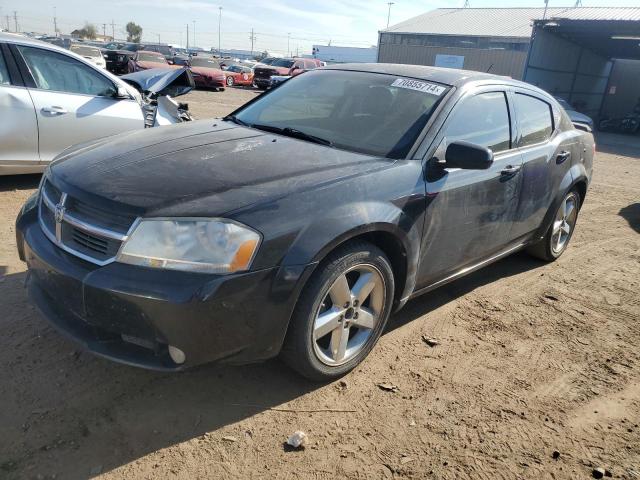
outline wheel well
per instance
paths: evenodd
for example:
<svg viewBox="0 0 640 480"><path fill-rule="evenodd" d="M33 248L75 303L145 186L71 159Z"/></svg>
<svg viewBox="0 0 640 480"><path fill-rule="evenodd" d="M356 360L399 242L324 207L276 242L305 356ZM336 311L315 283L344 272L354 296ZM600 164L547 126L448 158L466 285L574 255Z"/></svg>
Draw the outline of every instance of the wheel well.
<svg viewBox="0 0 640 480"><path fill-rule="evenodd" d="M405 287L407 271L407 257L405 248L397 237L391 233L384 231L374 231L360 234L350 238L337 245L324 256L323 260L334 251L352 242L365 241L374 245L382 250L388 258L390 262L394 276L395 289L394 296L394 301L400 299Z"/></svg>
<svg viewBox="0 0 640 480"><path fill-rule="evenodd" d="M580 207L583 204L586 196L587 190L587 185L585 181L583 180L579 180L574 186L574 187L578 192L580 196Z"/></svg>

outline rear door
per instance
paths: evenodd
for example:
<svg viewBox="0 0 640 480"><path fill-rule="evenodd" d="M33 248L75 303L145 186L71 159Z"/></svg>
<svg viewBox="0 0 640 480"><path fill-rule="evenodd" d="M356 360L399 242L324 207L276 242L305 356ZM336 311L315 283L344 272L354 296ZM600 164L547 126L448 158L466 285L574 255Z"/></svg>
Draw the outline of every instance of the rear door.
<svg viewBox="0 0 640 480"><path fill-rule="evenodd" d="M0 174L24 173L37 172L40 168L38 149L38 128L34 106L28 91L24 86L19 72L11 54L6 44L0 44Z"/></svg>
<svg viewBox="0 0 640 480"><path fill-rule="evenodd" d="M579 133L573 129L564 131L560 127L561 114L544 96L530 90L516 88L512 95L518 130L516 144L523 157L522 192L514 225L514 234L523 236L538 229L556 196L562 182L571 166L573 156L580 156L582 147L579 141Z"/></svg>
<svg viewBox="0 0 640 480"><path fill-rule="evenodd" d="M512 228L520 191L522 157L515 147L512 135L515 125L508 100L508 90L493 87L471 92L459 100L445 123L437 141L439 145L426 167L427 210L418 283L419 287L427 286L504 249L515 237ZM457 139L490 148L494 153L494 164L487 170L443 169L437 162L444 158L447 146Z"/></svg>
<svg viewBox="0 0 640 480"><path fill-rule="evenodd" d="M34 104L39 128L39 153L41 162L48 163L63 150L72 145L134 129L144 128L144 122L141 108L135 99L115 99L117 87L113 81L96 69L89 66L69 55L47 49L29 46L17 46L13 51L22 67L23 77L29 77L25 81Z"/></svg>

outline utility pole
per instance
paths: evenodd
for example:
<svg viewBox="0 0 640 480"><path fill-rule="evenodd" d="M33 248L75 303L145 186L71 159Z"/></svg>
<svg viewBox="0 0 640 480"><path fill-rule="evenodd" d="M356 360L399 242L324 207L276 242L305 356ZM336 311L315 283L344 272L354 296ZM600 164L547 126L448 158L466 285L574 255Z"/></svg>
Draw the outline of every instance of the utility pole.
<svg viewBox="0 0 640 480"><path fill-rule="evenodd" d="M196 22L197 21L193 20L193 46L194 48L197 46L196 39Z"/></svg>
<svg viewBox="0 0 640 480"><path fill-rule="evenodd" d="M6 19L7 31L10 31L10 19L9 15L6 15Z"/></svg>
<svg viewBox="0 0 640 480"><path fill-rule="evenodd" d="M157 34L158 38L158 43L160 46L161 41L160 34Z"/></svg>
<svg viewBox="0 0 640 480"><path fill-rule="evenodd" d="M249 38L251 42L251 55L253 58L254 45L255 39L256 41L256 37L254 34L254 30L252 27L251 33Z"/></svg>
<svg viewBox="0 0 640 480"><path fill-rule="evenodd" d="M56 6L53 7L54 14L53 18L54 28L54 36L56 36L57 38L58 32L57 23Z"/></svg>
<svg viewBox="0 0 640 480"><path fill-rule="evenodd" d="M189 25L187 22L186 26L187 30L186 41L186 48L188 51L189 47Z"/></svg>
<svg viewBox="0 0 640 480"><path fill-rule="evenodd" d="M17 15L17 11L14 11L14 30L17 34L18 31L18 26Z"/></svg>
<svg viewBox="0 0 640 480"><path fill-rule="evenodd" d="M112 41L115 41L115 24L113 18L111 23L112 31Z"/></svg>
<svg viewBox="0 0 640 480"><path fill-rule="evenodd" d="M291 34L290 32L286 35L288 35L287 40L287 56L291 57L290 42L290 38Z"/></svg>
<svg viewBox="0 0 640 480"><path fill-rule="evenodd" d="M219 56L222 57L221 52L221 18L223 6L219 6L219 16L218 35L219 39L218 52Z"/></svg>
<svg viewBox="0 0 640 480"><path fill-rule="evenodd" d="M106 28L107 24L105 23L103 23L103 40L106 39Z"/></svg>
<svg viewBox="0 0 640 480"><path fill-rule="evenodd" d="M394 2L388 2L388 13L387 26L386 28L388 29L390 21L390 16L391 6L394 5Z"/></svg>

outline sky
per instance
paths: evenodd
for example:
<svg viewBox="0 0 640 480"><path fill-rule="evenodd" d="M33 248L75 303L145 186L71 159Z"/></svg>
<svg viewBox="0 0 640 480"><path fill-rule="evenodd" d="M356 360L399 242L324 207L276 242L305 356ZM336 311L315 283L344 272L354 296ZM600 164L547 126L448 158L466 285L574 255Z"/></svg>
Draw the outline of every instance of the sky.
<svg viewBox="0 0 640 480"><path fill-rule="evenodd" d="M53 18L55 10L59 32L67 33L88 23L94 24L100 33L111 35L113 21L116 39L126 38L125 25L132 20L143 27L143 42L158 42L185 45L187 36L187 23L189 27L190 46L194 44L206 48L217 47L220 5L222 9L220 36L223 49L251 49L251 30L254 29L254 50L281 54L294 53L310 53L313 44L327 44L360 47L368 47L377 44L377 32L387 26L388 0L118 0L0 0L0 26L6 29L8 15L10 30L14 30L14 11L16 12L19 30L53 34L54 28ZM391 25L436 8L447 8L463 7L464 0L396 0L391 7ZM507 3L496 0L470 0L471 7L517 7L544 6L544 0L511 0ZM583 6L638 6L638 0L582 0ZM573 6L576 0L549 0L549 7Z"/></svg>

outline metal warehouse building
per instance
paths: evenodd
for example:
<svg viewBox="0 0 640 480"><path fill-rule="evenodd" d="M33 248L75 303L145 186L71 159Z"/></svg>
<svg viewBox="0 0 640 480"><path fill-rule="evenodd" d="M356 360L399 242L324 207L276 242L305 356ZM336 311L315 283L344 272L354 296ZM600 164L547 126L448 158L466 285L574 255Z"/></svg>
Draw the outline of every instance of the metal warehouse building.
<svg viewBox="0 0 640 480"><path fill-rule="evenodd" d="M567 100L580 110L594 117L623 115L632 109L640 97L640 82L637 76L640 53L640 7L574 7L568 8L475 8L437 9L395 25L379 33L378 61L384 63L422 64L482 71L523 79ZM627 61L614 62L619 58Z"/></svg>

